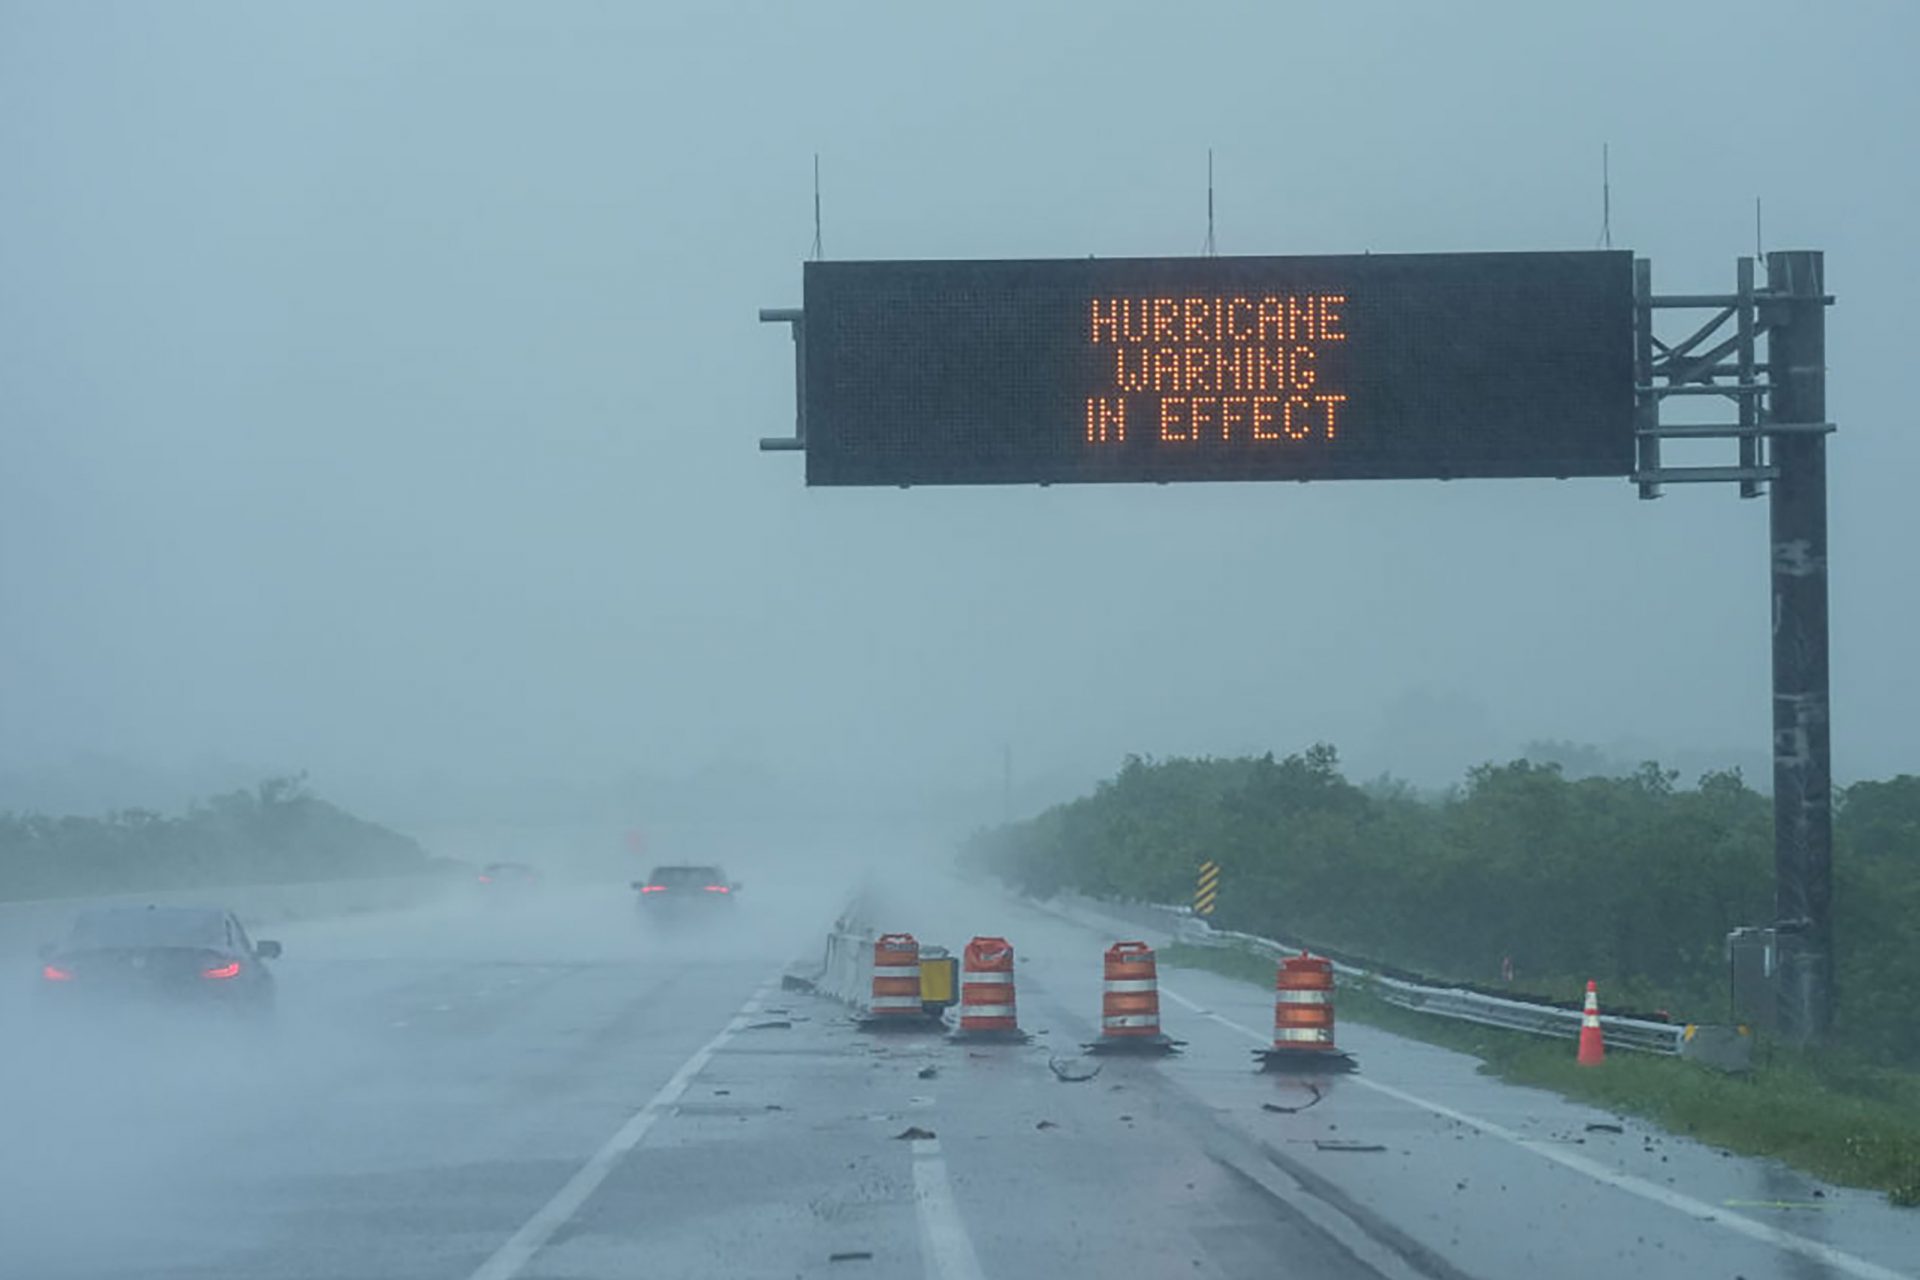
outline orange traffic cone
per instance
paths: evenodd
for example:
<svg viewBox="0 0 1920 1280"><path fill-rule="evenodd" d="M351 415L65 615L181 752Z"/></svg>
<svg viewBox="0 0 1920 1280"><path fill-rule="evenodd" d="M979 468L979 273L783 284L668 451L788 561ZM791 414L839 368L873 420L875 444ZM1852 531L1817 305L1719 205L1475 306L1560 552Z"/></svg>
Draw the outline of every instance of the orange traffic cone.
<svg viewBox="0 0 1920 1280"><path fill-rule="evenodd" d="M1596 982L1590 980L1587 985L1582 1024L1578 1042L1577 1063L1582 1066L1598 1066L1604 1061L1605 1052L1602 1028L1599 1019Z"/></svg>

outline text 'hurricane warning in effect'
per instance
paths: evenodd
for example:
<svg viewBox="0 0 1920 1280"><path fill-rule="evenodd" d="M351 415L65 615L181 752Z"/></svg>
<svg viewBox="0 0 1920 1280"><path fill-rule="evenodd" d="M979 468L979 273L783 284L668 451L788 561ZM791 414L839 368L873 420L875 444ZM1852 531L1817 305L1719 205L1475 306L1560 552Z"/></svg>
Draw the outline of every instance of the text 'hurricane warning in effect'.
<svg viewBox="0 0 1920 1280"><path fill-rule="evenodd" d="M1328 345L1346 342L1346 294L1094 298L1089 307L1090 344L1112 354L1113 379L1106 393L1086 398L1085 441L1090 446L1126 444L1129 428L1153 430L1162 444L1245 441L1271 445L1337 437L1345 392L1323 376L1322 353Z"/></svg>
<svg viewBox="0 0 1920 1280"><path fill-rule="evenodd" d="M1262 258L811 262L804 264L800 380L808 484L816 485L1019 484L1628 475L1634 459L1634 310L1631 254L1606 252Z"/></svg>

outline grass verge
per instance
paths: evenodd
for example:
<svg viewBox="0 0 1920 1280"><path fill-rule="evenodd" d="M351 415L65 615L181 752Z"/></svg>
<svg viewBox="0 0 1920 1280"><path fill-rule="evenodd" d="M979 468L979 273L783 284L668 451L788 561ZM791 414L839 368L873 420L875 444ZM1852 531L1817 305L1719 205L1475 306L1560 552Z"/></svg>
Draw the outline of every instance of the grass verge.
<svg viewBox="0 0 1920 1280"><path fill-rule="evenodd" d="M1920 1077L1833 1057L1763 1050L1754 1072L1740 1076L1725 1075L1676 1058L1615 1051L1598 1069L1577 1067L1571 1043L1424 1015L1387 1003L1358 983L1341 985L1338 1016L1479 1057L1482 1071L1510 1082L1539 1087L1644 1118L1672 1131L1736 1152L1775 1158L1837 1184L1883 1190L1896 1205L1920 1206ZM1167 965L1204 969L1269 987L1274 962L1249 950L1172 945L1159 953Z"/></svg>

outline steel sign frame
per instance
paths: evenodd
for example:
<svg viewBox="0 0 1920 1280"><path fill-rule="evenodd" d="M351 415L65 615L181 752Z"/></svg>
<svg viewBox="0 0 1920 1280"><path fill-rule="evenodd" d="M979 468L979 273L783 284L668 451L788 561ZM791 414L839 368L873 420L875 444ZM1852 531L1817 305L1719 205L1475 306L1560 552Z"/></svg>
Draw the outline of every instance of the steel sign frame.
<svg viewBox="0 0 1920 1280"><path fill-rule="evenodd" d="M808 485L1048 484L1252 480L1625 476L1635 467L1633 256L1624 250L1575 252L1067 260L808 262L804 270L799 389Z"/></svg>
<svg viewBox="0 0 1920 1280"><path fill-rule="evenodd" d="M884 484L1627 475L1645 500L1676 484L1726 484L1769 501L1778 1020L1788 1041L1815 1044L1830 1033L1835 1005L1826 450L1826 308L1832 305L1819 250L1768 251L1765 286L1756 284L1754 259L1740 257L1731 293L1655 294L1650 261L1619 253L1363 256L1359 258L1157 259L1022 263L808 263L805 308L762 309L761 321L788 323L796 347L794 435L761 439L762 450L805 452L809 485ZM839 347L846 335L836 291L863 278L896 290L860 322L898 342L944 317L960 335L1010 321L1045 340L994 354L1006 376L991 387L1040 388L1042 408L970 452L963 432L936 448L861 460L859 431L848 432L847 391L926 383L938 428L978 408L951 394L954 372L979 374L966 342L924 342L849 378ZM1732 443L1732 465L1674 464L1662 456L1665 440ZM1483 286L1505 272L1533 273L1527 306L1488 310ZM1483 290L1477 309L1463 292L1421 302L1419 289L1379 289L1383 281L1437 281L1447 274ZM1734 421L1666 420L1667 401L1732 402ZM1198 394L1222 399L1205 414L1209 449L1190 435L1192 403L1176 406L1170 432L1163 398ZM1512 373L1491 401L1447 396L1491 369ZM1468 320L1498 314L1541 322L1524 342ZM1095 404L1110 389L1148 395L1145 414ZM922 289L939 276L962 283L956 297L928 307ZM1264 438L1257 404L1226 412L1224 395L1259 396L1268 377ZM1708 314L1664 338L1655 317L1679 311ZM1295 399L1330 396L1345 434ZM1604 288L1567 287L1561 273L1584 261ZM1076 395L1086 402L1083 448L1075 459L1070 419ZM1046 306L1019 307L1007 273L1024 289L1053 290ZM883 401L882 428L922 418ZM1629 310L1621 318L1618 275L1630 270ZM1157 437L1184 457L1170 464L1149 447ZM1167 347L1198 347L1197 364L1165 353ZM1546 421L1546 449L1524 430ZM1551 361L1528 363L1544 336ZM1079 324L1084 340L1077 349L1061 335ZM1514 451L1488 461L1488 442ZM1620 435L1621 395L1630 419Z"/></svg>

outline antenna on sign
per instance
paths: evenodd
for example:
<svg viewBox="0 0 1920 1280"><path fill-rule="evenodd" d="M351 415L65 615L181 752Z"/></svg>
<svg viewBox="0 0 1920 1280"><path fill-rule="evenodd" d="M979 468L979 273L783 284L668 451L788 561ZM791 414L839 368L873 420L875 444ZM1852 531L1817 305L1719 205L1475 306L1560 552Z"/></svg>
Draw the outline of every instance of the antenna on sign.
<svg viewBox="0 0 1920 1280"><path fill-rule="evenodd" d="M1207 230L1203 253L1207 257L1216 256L1213 170L1213 150L1210 146L1207 153Z"/></svg>
<svg viewBox="0 0 1920 1280"><path fill-rule="evenodd" d="M1755 230L1756 260L1764 260L1763 242L1762 205L1761 197L1756 196L1754 203L1754 224Z"/></svg>
<svg viewBox="0 0 1920 1280"><path fill-rule="evenodd" d="M1611 249L1610 191L1610 149L1608 144L1603 143L1603 221L1601 239L1603 247Z"/></svg>
<svg viewBox="0 0 1920 1280"><path fill-rule="evenodd" d="M813 158L813 198L814 236L812 246L812 260L819 261L823 256L821 224L821 201L819 156L816 151Z"/></svg>

